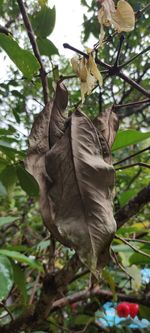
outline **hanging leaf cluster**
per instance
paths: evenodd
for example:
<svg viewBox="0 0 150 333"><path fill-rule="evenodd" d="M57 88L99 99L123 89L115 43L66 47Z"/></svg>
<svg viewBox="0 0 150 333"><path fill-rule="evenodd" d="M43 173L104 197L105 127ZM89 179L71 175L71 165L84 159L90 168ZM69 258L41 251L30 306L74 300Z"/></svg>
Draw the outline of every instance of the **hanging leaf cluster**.
<svg viewBox="0 0 150 333"><path fill-rule="evenodd" d="M109 257L109 246L114 234L116 230L116 223L113 216L113 209L112 204L114 193L115 172L111 162L111 156L110 149L114 141L115 135L118 128L118 120L115 114L110 110L104 112L92 122L89 118L78 109L68 118L63 117L66 109L68 100L68 93L63 83L58 82L54 100L48 104L35 120L29 139L29 149L26 161L26 168L35 178L39 184L40 192L40 202L41 212L45 224L55 238L65 245L76 250L81 261L97 276L100 268L105 265Z"/></svg>

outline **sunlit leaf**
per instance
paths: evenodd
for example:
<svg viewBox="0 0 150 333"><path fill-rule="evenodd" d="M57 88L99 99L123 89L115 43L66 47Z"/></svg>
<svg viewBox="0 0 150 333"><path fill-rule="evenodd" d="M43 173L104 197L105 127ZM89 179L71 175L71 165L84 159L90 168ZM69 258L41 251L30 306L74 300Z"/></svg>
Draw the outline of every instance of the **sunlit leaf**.
<svg viewBox="0 0 150 333"><path fill-rule="evenodd" d="M4 226L12 223L18 219L18 217L12 216L3 216L5 217L0 217L0 228Z"/></svg>
<svg viewBox="0 0 150 333"><path fill-rule="evenodd" d="M43 270L43 268L41 264L35 260L28 257L21 253L16 251L12 251L4 249L0 249L0 255L3 255L13 259L19 262L24 263L35 269L36 269L42 272Z"/></svg>
<svg viewBox="0 0 150 333"><path fill-rule="evenodd" d="M36 13L33 17L31 17L32 24L35 34L39 37L44 38L48 36L52 33L53 30L55 25L56 14L55 5L52 9L48 7L45 5L43 5L40 11Z"/></svg>
<svg viewBox="0 0 150 333"><path fill-rule="evenodd" d="M133 130L123 130L125 131L120 131L117 133L115 141L112 147L112 151L113 151L124 148L125 147L135 144L144 140L148 138L150 138L150 132L148 132L144 133L139 131Z"/></svg>
<svg viewBox="0 0 150 333"><path fill-rule="evenodd" d="M18 44L11 36L7 36L6 34L0 33L0 47L4 49L4 50L10 58L15 64L18 68L23 74L26 78L31 79L35 73L39 70L40 66L40 65L35 57L30 51L22 49Z"/></svg>
<svg viewBox="0 0 150 333"><path fill-rule="evenodd" d="M141 271L137 266L133 265L129 267L126 267L127 274L128 273L129 273L131 277L132 275L132 282L131 280L132 289L136 291L138 291L140 289L141 285Z"/></svg>
<svg viewBox="0 0 150 333"><path fill-rule="evenodd" d="M112 22L116 30L119 32L125 31L126 32L131 31L134 29L135 23L135 15L133 10L131 6L128 2L124 0L119 0L117 4L117 9L115 13L112 13Z"/></svg>

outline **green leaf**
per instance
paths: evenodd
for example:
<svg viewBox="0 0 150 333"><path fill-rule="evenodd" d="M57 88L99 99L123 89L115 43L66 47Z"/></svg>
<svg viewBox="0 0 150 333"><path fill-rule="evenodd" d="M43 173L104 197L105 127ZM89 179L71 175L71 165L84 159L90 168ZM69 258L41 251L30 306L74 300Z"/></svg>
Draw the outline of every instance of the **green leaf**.
<svg viewBox="0 0 150 333"><path fill-rule="evenodd" d="M8 258L2 255L0 255L0 300L1 300L5 299L8 295L12 287L13 283L13 270L11 264L11 263Z"/></svg>
<svg viewBox="0 0 150 333"><path fill-rule="evenodd" d="M117 133L115 141L112 147L112 151L113 151L124 148L125 147L135 144L144 140L148 138L150 138L150 132L145 133L139 132L141 131L131 130L127 130L123 131L120 131Z"/></svg>
<svg viewBox="0 0 150 333"><path fill-rule="evenodd" d="M42 6L41 10L38 12L32 17L31 18L32 25L35 33L38 37L44 38L50 35L54 29L55 23L56 14L55 5L52 9L46 6Z"/></svg>
<svg viewBox="0 0 150 333"><path fill-rule="evenodd" d="M140 232L148 233L149 229L148 230L149 224L149 222L145 221L140 223L135 223L131 226L127 227L120 227L122 228L118 229L117 234L120 235L120 234L124 236L127 236L134 233L142 233Z"/></svg>
<svg viewBox="0 0 150 333"><path fill-rule="evenodd" d="M0 175L0 178L3 184L9 193L10 190L11 191L16 183L17 177L16 173L16 169L14 165L8 165L2 172Z"/></svg>
<svg viewBox="0 0 150 333"><path fill-rule="evenodd" d="M50 56L57 54L57 55L59 54L58 50L53 43L49 40L45 38L46 39L42 38L37 38L37 42L39 49L41 55L44 55L49 57L50 58L52 57Z"/></svg>
<svg viewBox="0 0 150 333"><path fill-rule="evenodd" d="M74 316L73 323L73 324L78 326L83 325L87 325L87 323L89 324L95 321L95 318L91 316L84 314L81 314L77 315L75 318Z"/></svg>
<svg viewBox="0 0 150 333"><path fill-rule="evenodd" d="M150 321L150 307L144 306L145 305L140 305L139 312L139 313L141 317L142 318L146 319Z"/></svg>
<svg viewBox="0 0 150 333"><path fill-rule="evenodd" d="M45 240L44 242L44 240L40 242L36 245L36 252L41 252L46 249L50 246L50 240Z"/></svg>
<svg viewBox="0 0 150 333"><path fill-rule="evenodd" d="M23 151L19 151L16 149L11 147L9 143L8 142L0 141L0 151L2 151L6 156L12 160L13 158L13 160L17 158L15 157L18 156L21 158L24 158L25 156Z"/></svg>
<svg viewBox="0 0 150 333"><path fill-rule="evenodd" d="M33 54L30 51L22 49L13 38L2 33L0 33L0 47L4 49L4 50L10 58L15 64L18 68L23 74L26 78L31 79L35 73L39 70L40 66L39 62L37 60Z"/></svg>
<svg viewBox="0 0 150 333"><path fill-rule="evenodd" d="M134 253L130 258L130 264L141 265L143 265L147 263L148 264L150 264L150 258L147 257L139 253ZM150 251L145 250L144 252L150 255Z"/></svg>
<svg viewBox="0 0 150 333"><path fill-rule="evenodd" d="M109 286L112 292L113 296L113 301L115 301L116 295L117 297L116 292L116 288L115 281L113 277L111 272L110 272L105 268L102 273L102 275L104 279Z"/></svg>
<svg viewBox="0 0 150 333"><path fill-rule="evenodd" d="M19 217L10 216L6 216L4 217L0 217L0 228L8 224L10 224L17 220L18 218Z"/></svg>
<svg viewBox="0 0 150 333"><path fill-rule="evenodd" d="M0 183L0 196L7 196L7 192L5 188L1 182Z"/></svg>
<svg viewBox="0 0 150 333"><path fill-rule="evenodd" d="M135 265L130 266L132 267L126 267L126 270L128 274L129 272L130 276L132 276L131 284L132 288L134 291L138 291L140 289L141 285L141 270Z"/></svg>
<svg viewBox="0 0 150 333"><path fill-rule="evenodd" d="M27 299L27 295L26 282L25 275L23 271L19 266L19 265L15 263L12 260L12 264L14 276L14 281L16 285L20 291L24 302L26 305Z"/></svg>
<svg viewBox="0 0 150 333"><path fill-rule="evenodd" d="M39 188L38 184L32 175L26 171L23 167L19 166L17 166L17 174L20 184L20 185L25 192L30 196L38 196L39 192Z"/></svg>
<svg viewBox="0 0 150 333"><path fill-rule="evenodd" d="M24 263L35 269L39 270L39 271L43 272L43 268L41 264L33 259L30 258L21 253L16 251L12 251L4 249L0 249L0 255L3 255L11 258L19 262Z"/></svg>
<svg viewBox="0 0 150 333"><path fill-rule="evenodd" d="M121 206L125 205L131 198L135 196L135 194L139 191L136 189L131 189L127 191L125 191L119 195L119 202Z"/></svg>

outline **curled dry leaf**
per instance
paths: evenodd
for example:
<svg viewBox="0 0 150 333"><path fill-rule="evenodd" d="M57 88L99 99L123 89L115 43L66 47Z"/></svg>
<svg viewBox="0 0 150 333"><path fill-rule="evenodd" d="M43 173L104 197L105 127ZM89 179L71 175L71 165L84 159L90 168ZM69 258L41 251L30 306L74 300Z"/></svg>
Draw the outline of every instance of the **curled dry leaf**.
<svg viewBox="0 0 150 333"><path fill-rule="evenodd" d="M106 162L111 163L111 155L110 150L115 139L116 133L118 129L119 125L119 123L117 115L113 112L112 113L112 109L108 109L104 111L103 111L100 116L96 117L93 121L93 123L97 129L99 134L101 143L103 146L103 157Z"/></svg>
<svg viewBox="0 0 150 333"><path fill-rule="evenodd" d="M102 76L95 62L92 52L88 52L89 56L89 58L87 59L83 57L81 58L76 56L71 59L72 68L79 78L80 80L81 95L82 103L83 103L85 99L85 95L89 95L95 86L96 85L96 81L98 81L100 86L102 86L103 83Z"/></svg>
<svg viewBox="0 0 150 333"><path fill-rule="evenodd" d="M46 174L45 165L45 155L53 145L58 138L62 135L64 129L65 121L63 114L67 105L68 99L68 93L64 85L58 82L55 95L54 100L46 105L45 107L40 113L35 120L29 138L29 147L27 157L25 162L25 166L28 172L32 174L35 178L39 185L40 191L40 206L41 214L43 218L44 222L47 227L59 241L65 244L65 240L62 239L54 225L51 222L53 218L52 216L53 208L53 203L48 195L49 189L52 185L52 181L50 177Z"/></svg>
<svg viewBox="0 0 150 333"><path fill-rule="evenodd" d="M65 133L58 142L46 155L46 169L47 173L52 179L54 184L51 188L49 194L54 204L53 209L54 223L62 236L67 241L69 246L73 247L77 252L82 262L86 264L93 273L97 276L99 268L104 264L103 253L105 251L105 261L109 253L107 252L110 243L116 230L116 223L113 216L112 204L114 183L115 179L113 166L105 162L103 158L103 148L99 139L96 129L90 120L78 110L72 116Z"/></svg>
<svg viewBox="0 0 150 333"><path fill-rule="evenodd" d="M54 101L46 107L37 118L33 126L29 140L29 149L26 164L27 170L35 177L39 184L40 190L40 203L42 216L47 227L56 239L63 244L75 249L81 261L98 277L99 269L105 265L109 257L109 246L114 234L116 230L116 223L113 216L113 207L112 209L115 176L110 157L110 147L114 139L117 128L117 121L113 113L109 112L103 114L94 121L94 125L91 120L78 110L68 119L65 126L65 119L63 116L67 102L68 96L67 91L63 84L58 83Z"/></svg>
<svg viewBox="0 0 150 333"><path fill-rule="evenodd" d="M102 36L104 36L103 24L105 26L113 26L119 33L125 31L123 32L128 32L134 30L135 22L135 15L133 10L131 6L127 1L123 0L119 0L117 4L117 8L115 10L115 5L113 0L105 0L101 1L101 0L100 1L102 8L99 10L98 15L98 19L101 25L100 41L101 39L102 41Z"/></svg>

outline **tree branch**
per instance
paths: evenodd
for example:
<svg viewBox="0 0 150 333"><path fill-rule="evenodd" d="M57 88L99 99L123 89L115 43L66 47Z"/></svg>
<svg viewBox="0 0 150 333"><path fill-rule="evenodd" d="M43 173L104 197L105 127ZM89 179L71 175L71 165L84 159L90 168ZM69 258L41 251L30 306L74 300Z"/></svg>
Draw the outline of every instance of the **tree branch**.
<svg viewBox="0 0 150 333"><path fill-rule="evenodd" d="M40 64L41 68L40 69L40 74L43 90L44 101L45 105L49 102L49 92L47 76L41 57L38 46L35 39L34 34L31 23L27 14L25 6L22 0L17 0L23 19L25 27L27 31L30 42L31 43L34 54Z"/></svg>
<svg viewBox="0 0 150 333"><path fill-rule="evenodd" d="M20 333L21 330L27 327L34 329L36 329L40 323L47 319L52 306L53 302L63 294L66 290L67 285L71 282L75 274L82 265L77 255L75 253L63 269L54 274L47 274L44 279L43 286L40 298L38 302L35 307L28 307L27 311L22 315L15 319L14 321L7 325L0 327L0 333L9 333L11 332L16 333Z"/></svg>
<svg viewBox="0 0 150 333"><path fill-rule="evenodd" d="M150 168L150 164L145 163L141 162L136 162L138 163L134 163L129 165L119 167L114 170L116 171L121 170L133 167L138 166L149 168Z"/></svg>
<svg viewBox="0 0 150 333"><path fill-rule="evenodd" d="M145 148L131 155L130 155L123 159L113 164L113 166L115 166L124 162L142 153L148 150L150 150L150 146L149 146Z"/></svg>
<svg viewBox="0 0 150 333"><path fill-rule="evenodd" d="M112 66L104 62L99 59L96 58L95 61L97 64L102 66L106 69L108 69L108 72L110 76L114 76L114 75L118 76L129 84L134 88L140 92L145 96L149 98L150 98L150 93L147 91L135 81L124 74L126 73L121 72L120 67L118 67ZM77 49L67 43L65 43L63 44L64 48L65 48L69 49L83 56L87 59L89 58L89 55L84 52Z"/></svg>
<svg viewBox="0 0 150 333"><path fill-rule="evenodd" d="M150 99L144 99L144 100L132 102L124 104L115 104L113 105L113 109L118 109L125 108L138 105L146 103L150 103Z"/></svg>
<svg viewBox="0 0 150 333"><path fill-rule="evenodd" d="M128 83L134 88L140 92L145 96L149 98L150 98L150 93L147 91L135 81L127 76L122 72L120 71L118 74L118 76Z"/></svg>
<svg viewBox="0 0 150 333"><path fill-rule="evenodd" d="M119 228L132 217L138 212L141 210L143 206L149 202L150 202L150 185L148 185L148 186L144 188L132 199L115 214L115 218L117 223L117 227Z"/></svg>
<svg viewBox="0 0 150 333"><path fill-rule="evenodd" d="M52 307L52 311L54 311L58 309L58 308L62 308L70 304L81 301L85 300L94 296L98 296L99 300L103 302L107 301L113 298L113 296L114 296L112 292L107 290L102 290L98 287L95 287L95 288L82 291L75 293L74 294L70 296L64 297L54 302ZM142 304L146 306L149 306L150 304L150 299L147 299L143 296L134 296L126 295L122 293L117 293L118 299L121 300Z"/></svg>
<svg viewBox="0 0 150 333"><path fill-rule="evenodd" d="M123 68L129 64L133 61L138 57L147 52L150 51L150 46L148 46L148 47L137 54L130 59L128 60L124 63L120 65L119 64L119 68Z"/></svg>
<svg viewBox="0 0 150 333"><path fill-rule="evenodd" d="M150 260L150 255L147 253L143 251L142 251L136 247L134 246L125 239L117 235L115 235L115 238L119 240L128 246L134 251L137 253L138 253L149 258Z"/></svg>

